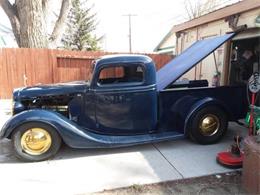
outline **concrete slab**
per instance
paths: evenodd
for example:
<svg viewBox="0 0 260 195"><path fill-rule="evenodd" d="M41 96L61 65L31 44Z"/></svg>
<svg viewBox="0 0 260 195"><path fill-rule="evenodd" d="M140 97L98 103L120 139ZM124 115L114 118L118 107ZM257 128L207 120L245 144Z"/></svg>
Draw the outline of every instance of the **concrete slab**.
<svg viewBox="0 0 260 195"><path fill-rule="evenodd" d="M0 100L0 126L1 128L4 124L6 120L7 121L10 118L11 110L12 101L8 99L4 100Z"/></svg>
<svg viewBox="0 0 260 195"><path fill-rule="evenodd" d="M172 164L184 178L196 177L201 176L218 173L227 172L231 170L217 164L216 159L217 152L228 150L232 141L234 136L238 133L241 135L245 135L248 131L246 129L240 126L235 123L229 123L229 129L224 139L220 142L216 144L210 145L201 145L193 143L189 140L185 139L186 140L180 140L173 142L167 142L155 144L155 145L166 159Z"/></svg>
<svg viewBox="0 0 260 195"><path fill-rule="evenodd" d="M0 169L1 175L0 180L1 186L5 186L4 194L35 194L36 190L38 194L51 194L55 193L66 194L76 194L97 191L136 184L140 184L153 183L163 181L181 179L181 175L174 169L171 166L152 145L146 145L142 146L117 149L101 150L76 150L64 147L54 160L36 163L24 163L20 162L14 157L12 153L10 141L2 140L0 146ZM29 192L25 186L30 186Z"/></svg>

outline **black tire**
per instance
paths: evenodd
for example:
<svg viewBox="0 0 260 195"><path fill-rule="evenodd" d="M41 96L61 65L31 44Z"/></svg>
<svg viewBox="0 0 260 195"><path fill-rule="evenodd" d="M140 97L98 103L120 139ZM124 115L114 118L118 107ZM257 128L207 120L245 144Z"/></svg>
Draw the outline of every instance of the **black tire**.
<svg viewBox="0 0 260 195"><path fill-rule="evenodd" d="M61 145L61 139L59 135L55 129L49 125L43 123L37 122L32 122L21 125L17 128L16 129L12 134L12 142L15 154L15 156L24 161L31 162L41 161L46 160L54 156L58 151ZM27 133L29 129L33 129L34 128L40 128L46 131L51 139L51 143L47 150L40 154L34 155L31 154L25 151L22 146L22 137L26 131Z"/></svg>
<svg viewBox="0 0 260 195"><path fill-rule="evenodd" d="M190 138L200 144L213 144L219 141L225 134L226 133L228 124L227 115L223 110L215 106L207 106L197 111L191 119L190 119L187 131ZM213 127L212 131L211 132L203 133L202 126L203 119L207 118L208 117L215 118L216 124L216 128ZM215 123L211 123L214 125Z"/></svg>

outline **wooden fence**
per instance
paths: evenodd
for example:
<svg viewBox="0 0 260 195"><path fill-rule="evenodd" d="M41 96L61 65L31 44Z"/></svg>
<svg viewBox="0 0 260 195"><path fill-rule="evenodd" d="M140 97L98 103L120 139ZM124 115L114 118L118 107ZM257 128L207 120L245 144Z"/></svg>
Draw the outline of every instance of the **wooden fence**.
<svg viewBox="0 0 260 195"><path fill-rule="evenodd" d="M44 84L70 81L77 80L87 80L91 75L91 65L93 60L101 56L112 53L100 52L85 52L71 51L59 50L39 49L17 48L2 48L0 51L0 98L2 99L11 98L13 89L26 86L31 86L37 84ZM171 60L174 56L168 55L146 54L153 59L158 69Z"/></svg>

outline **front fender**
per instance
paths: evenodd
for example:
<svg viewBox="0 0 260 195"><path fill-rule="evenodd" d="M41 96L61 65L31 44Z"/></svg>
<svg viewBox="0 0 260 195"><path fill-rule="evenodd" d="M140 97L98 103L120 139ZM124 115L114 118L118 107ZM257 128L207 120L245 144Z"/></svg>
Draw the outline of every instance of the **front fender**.
<svg viewBox="0 0 260 195"><path fill-rule="evenodd" d="M63 140L66 144L72 147L80 148L81 146L88 147L101 147L104 145L109 145L110 141L108 140L102 140L92 135L91 131L82 128L72 121L60 114L52 111L37 109L30 110L24 111L14 116L5 123L1 130L0 134L0 138L6 138L10 137L13 131L21 125L30 122L41 122L49 125L56 129Z"/></svg>
<svg viewBox="0 0 260 195"><path fill-rule="evenodd" d="M224 111L226 113L229 120L233 118L232 112L229 110L227 105L226 105L222 102L221 101L214 98L208 97L201 99L195 102L191 107L191 108L187 114L187 115L185 119L184 129L185 133L188 126L188 124L190 120L195 115L197 111L207 106L213 105L218 107Z"/></svg>

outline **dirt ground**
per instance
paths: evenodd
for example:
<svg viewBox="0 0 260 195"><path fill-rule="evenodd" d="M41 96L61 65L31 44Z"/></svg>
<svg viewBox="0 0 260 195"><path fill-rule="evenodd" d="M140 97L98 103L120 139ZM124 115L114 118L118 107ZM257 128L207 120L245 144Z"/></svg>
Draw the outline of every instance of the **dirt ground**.
<svg viewBox="0 0 260 195"><path fill-rule="evenodd" d="M93 193L91 195L118 195L139 194L143 195L154 194L158 195L179 194L211 194L215 195L238 194L247 194L242 188L241 181L241 171L237 171L223 174L206 176L202 177L172 181L154 184L144 185L134 185L129 187L110 190L105 190L101 192Z"/></svg>

